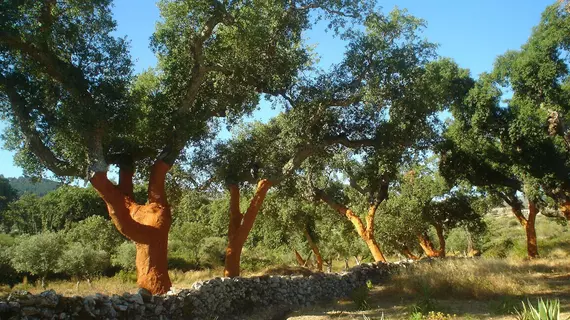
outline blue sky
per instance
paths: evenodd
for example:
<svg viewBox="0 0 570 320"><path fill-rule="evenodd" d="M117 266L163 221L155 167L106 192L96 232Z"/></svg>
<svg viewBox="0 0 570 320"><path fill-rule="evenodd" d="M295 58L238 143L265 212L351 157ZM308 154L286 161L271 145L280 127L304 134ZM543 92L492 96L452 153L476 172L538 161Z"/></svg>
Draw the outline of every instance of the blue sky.
<svg viewBox="0 0 570 320"><path fill-rule="evenodd" d="M379 5L387 12L396 6L407 9L410 13L427 21L427 28L424 32L425 37L441 46L438 51L441 56L453 58L461 67L469 68L474 76L492 69L495 58L509 49L518 49L528 38L534 25L539 24L541 12L555 0L486 0L468 1L446 0L378 0ZM154 29L154 24L159 18L159 13L154 0L116 0L113 12L118 23L117 35L126 36L131 40L131 53L134 59L137 72L155 65L156 61L152 52L149 48L149 39ZM314 30L307 33L307 39L312 43L317 45L316 51L321 57L321 65L325 67L342 59L344 44L323 31L322 25L317 25ZM22 170L13 165L13 153L0 149L0 174L10 178L22 175ZM259 111L255 113L254 118L266 119L276 112L269 110L267 104L262 104ZM0 130L4 129L4 124L0 122Z"/></svg>

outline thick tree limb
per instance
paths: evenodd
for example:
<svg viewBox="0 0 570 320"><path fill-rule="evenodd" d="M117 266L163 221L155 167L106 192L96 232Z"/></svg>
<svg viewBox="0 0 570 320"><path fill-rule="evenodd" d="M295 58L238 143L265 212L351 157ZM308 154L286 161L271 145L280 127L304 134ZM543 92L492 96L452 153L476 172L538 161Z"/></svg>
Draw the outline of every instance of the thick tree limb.
<svg viewBox="0 0 570 320"><path fill-rule="evenodd" d="M20 130L25 137L27 146L42 163L47 168L55 174L59 176L77 176L81 175L81 170L71 165L69 162L59 159L53 152L42 140L40 134L35 127L35 125L26 109L27 104L10 81L5 77L0 74L0 83L4 88L12 107L13 114L19 126Z"/></svg>
<svg viewBox="0 0 570 320"><path fill-rule="evenodd" d="M166 175L169 170L171 166L165 162L161 160L156 160L151 169L148 190L148 198L149 202L159 204L165 207L169 205L168 204L167 197L165 191L165 181Z"/></svg>
<svg viewBox="0 0 570 320"><path fill-rule="evenodd" d="M26 43L18 36L5 31L0 31L0 43L20 52L36 61L43 67L45 72L57 81L62 84L64 88L70 92L79 102L88 105L95 105L94 100L89 91L89 87L88 82L85 78L81 69L71 64L60 59L57 55L43 47L39 47L33 44Z"/></svg>

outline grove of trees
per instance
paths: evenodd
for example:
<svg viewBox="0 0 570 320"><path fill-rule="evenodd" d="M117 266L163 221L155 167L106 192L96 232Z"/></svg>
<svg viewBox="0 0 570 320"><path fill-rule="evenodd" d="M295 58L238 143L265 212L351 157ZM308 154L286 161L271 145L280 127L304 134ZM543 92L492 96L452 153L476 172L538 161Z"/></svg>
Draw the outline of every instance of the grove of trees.
<svg viewBox="0 0 570 320"><path fill-rule="evenodd" d="M45 278L51 273L62 273L81 281L117 269L136 269L138 286L160 295L171 288L168 269L224 265L224 277L240 276L242 264L252 268L295 261L306 267L310 251L318 271L335 260L353 258L385 262L394 254L417 260L420 256L444 257L448 251L446 237L454 230L463 230L472 248L472 239L485 232L484 215L497 205L507 204L526 233L528 258L539 257L535 220L539 212L555 219L570 218L570 64L570 13L561 1L548 7L525 46L498 57L493 70L476 78L450 58L438 56L437 46L422 35L426 22L398 8L386 14L372 0L344 1L317 0L275 1L159 0L161 16L150 44L159 61L156 67L134 75L128 40L115 36L116 23L111 14L112 1L19 1L11 0L0 3L0 114L9 124L4 135L4 147L16 152L14 160L29 177L55 176L65 184L42 196L16 193L5 178L0 178L0 229L8 235L0 244L10 254L0 254L0 267ZM304 33L326 21L327 30L347 43L343 59L326 70L321 68ZM278 115L266 122L246 121L262 99L278 107ZM231 129L231 138L219 138L223 125ZM91 182L86 188L72 185L82 180Z"/></svg>

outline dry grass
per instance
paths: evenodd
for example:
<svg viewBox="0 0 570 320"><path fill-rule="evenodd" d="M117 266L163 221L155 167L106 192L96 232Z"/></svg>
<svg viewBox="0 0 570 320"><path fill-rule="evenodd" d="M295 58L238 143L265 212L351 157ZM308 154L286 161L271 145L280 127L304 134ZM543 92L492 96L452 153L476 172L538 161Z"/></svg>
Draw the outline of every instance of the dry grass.
<svg viewBox="0 0 570 320"><path fill-rule="evenodd" d="M448 259L444 260L423 261L414 266L395 275L384 285L373 287L368 298L369 309L361 311L353 301L345 300L303 309L291 315L290 320L361 319L365 316L372 319L410 319L410 314L419 308L424 312L431 311L441 311L445 314L457 314L459 319L512 319L513 308L520 308L521 302L530 299L534 302L539 297L560 299L562 310L567 317L570 310L570 259L549 260L539 259L533 261L485 259Z"/></svg>
<svg viewBox="0 0 570 320"><path fill-rule="evenodd" d="M449 259L451 260L421 262L411 268L394 276L385 289L387 293L408 296L428 295L435 298L488 299L499 297L545 294L549 294L551 289L545 280L551 275L556 274L561 275L570 274L570 259L550 260L539 259L531 261L488 259Z"/></svg>
<svg viewBox="0 0 570 320"><path fill-rule="evenodd" d="M126 292L132 293L137 292L136 277L133 273L127 276L119 277L103 277L92 280L90 284L85 281L80 282L77 289L77 282L65 280L56 280L47 282L47 289L53 289L59 294L66 296L87 295L92 295L96 293L100 293L108 295L119 294ZM176 270L168 271L174 286L177 289L188 288L195 282L214 278L223 274L223 268L217 268L215 269L208 269L196 271L183 272ZM12 288L5 286L0 286L0 297L5 296L15 290L25 290L35 294L45 291L41 286L39 282L33 283L24 282L16 285Z"/></svg>

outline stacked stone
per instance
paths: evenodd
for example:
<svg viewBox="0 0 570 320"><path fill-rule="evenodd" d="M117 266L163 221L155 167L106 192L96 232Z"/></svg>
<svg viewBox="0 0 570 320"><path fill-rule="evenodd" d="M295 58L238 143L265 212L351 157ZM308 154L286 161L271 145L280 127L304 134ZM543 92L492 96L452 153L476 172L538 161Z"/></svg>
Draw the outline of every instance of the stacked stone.
<svg viewBox="0 0 570 320"><path fill-rule="evenodd" d="M386 264L382 263L373 263L359 265L346 272L325 274L319 273L308 276L265 276L245 278L217 278L193 284L191 288L179 291L175 290L160 296L154 296L142 288L135 294L128 294L107 296L100 294L83 297L62 297L52 290L36 295L32 295L26 292L16 292L10 295L5 302L0 301L0 319L166 319L248 319L249 314L265 310L276 312L282 312L324 301L347 297L357 288L366 285L367 280L377 283L386 279L390 273L408 265L407 263Z"/></svg>

